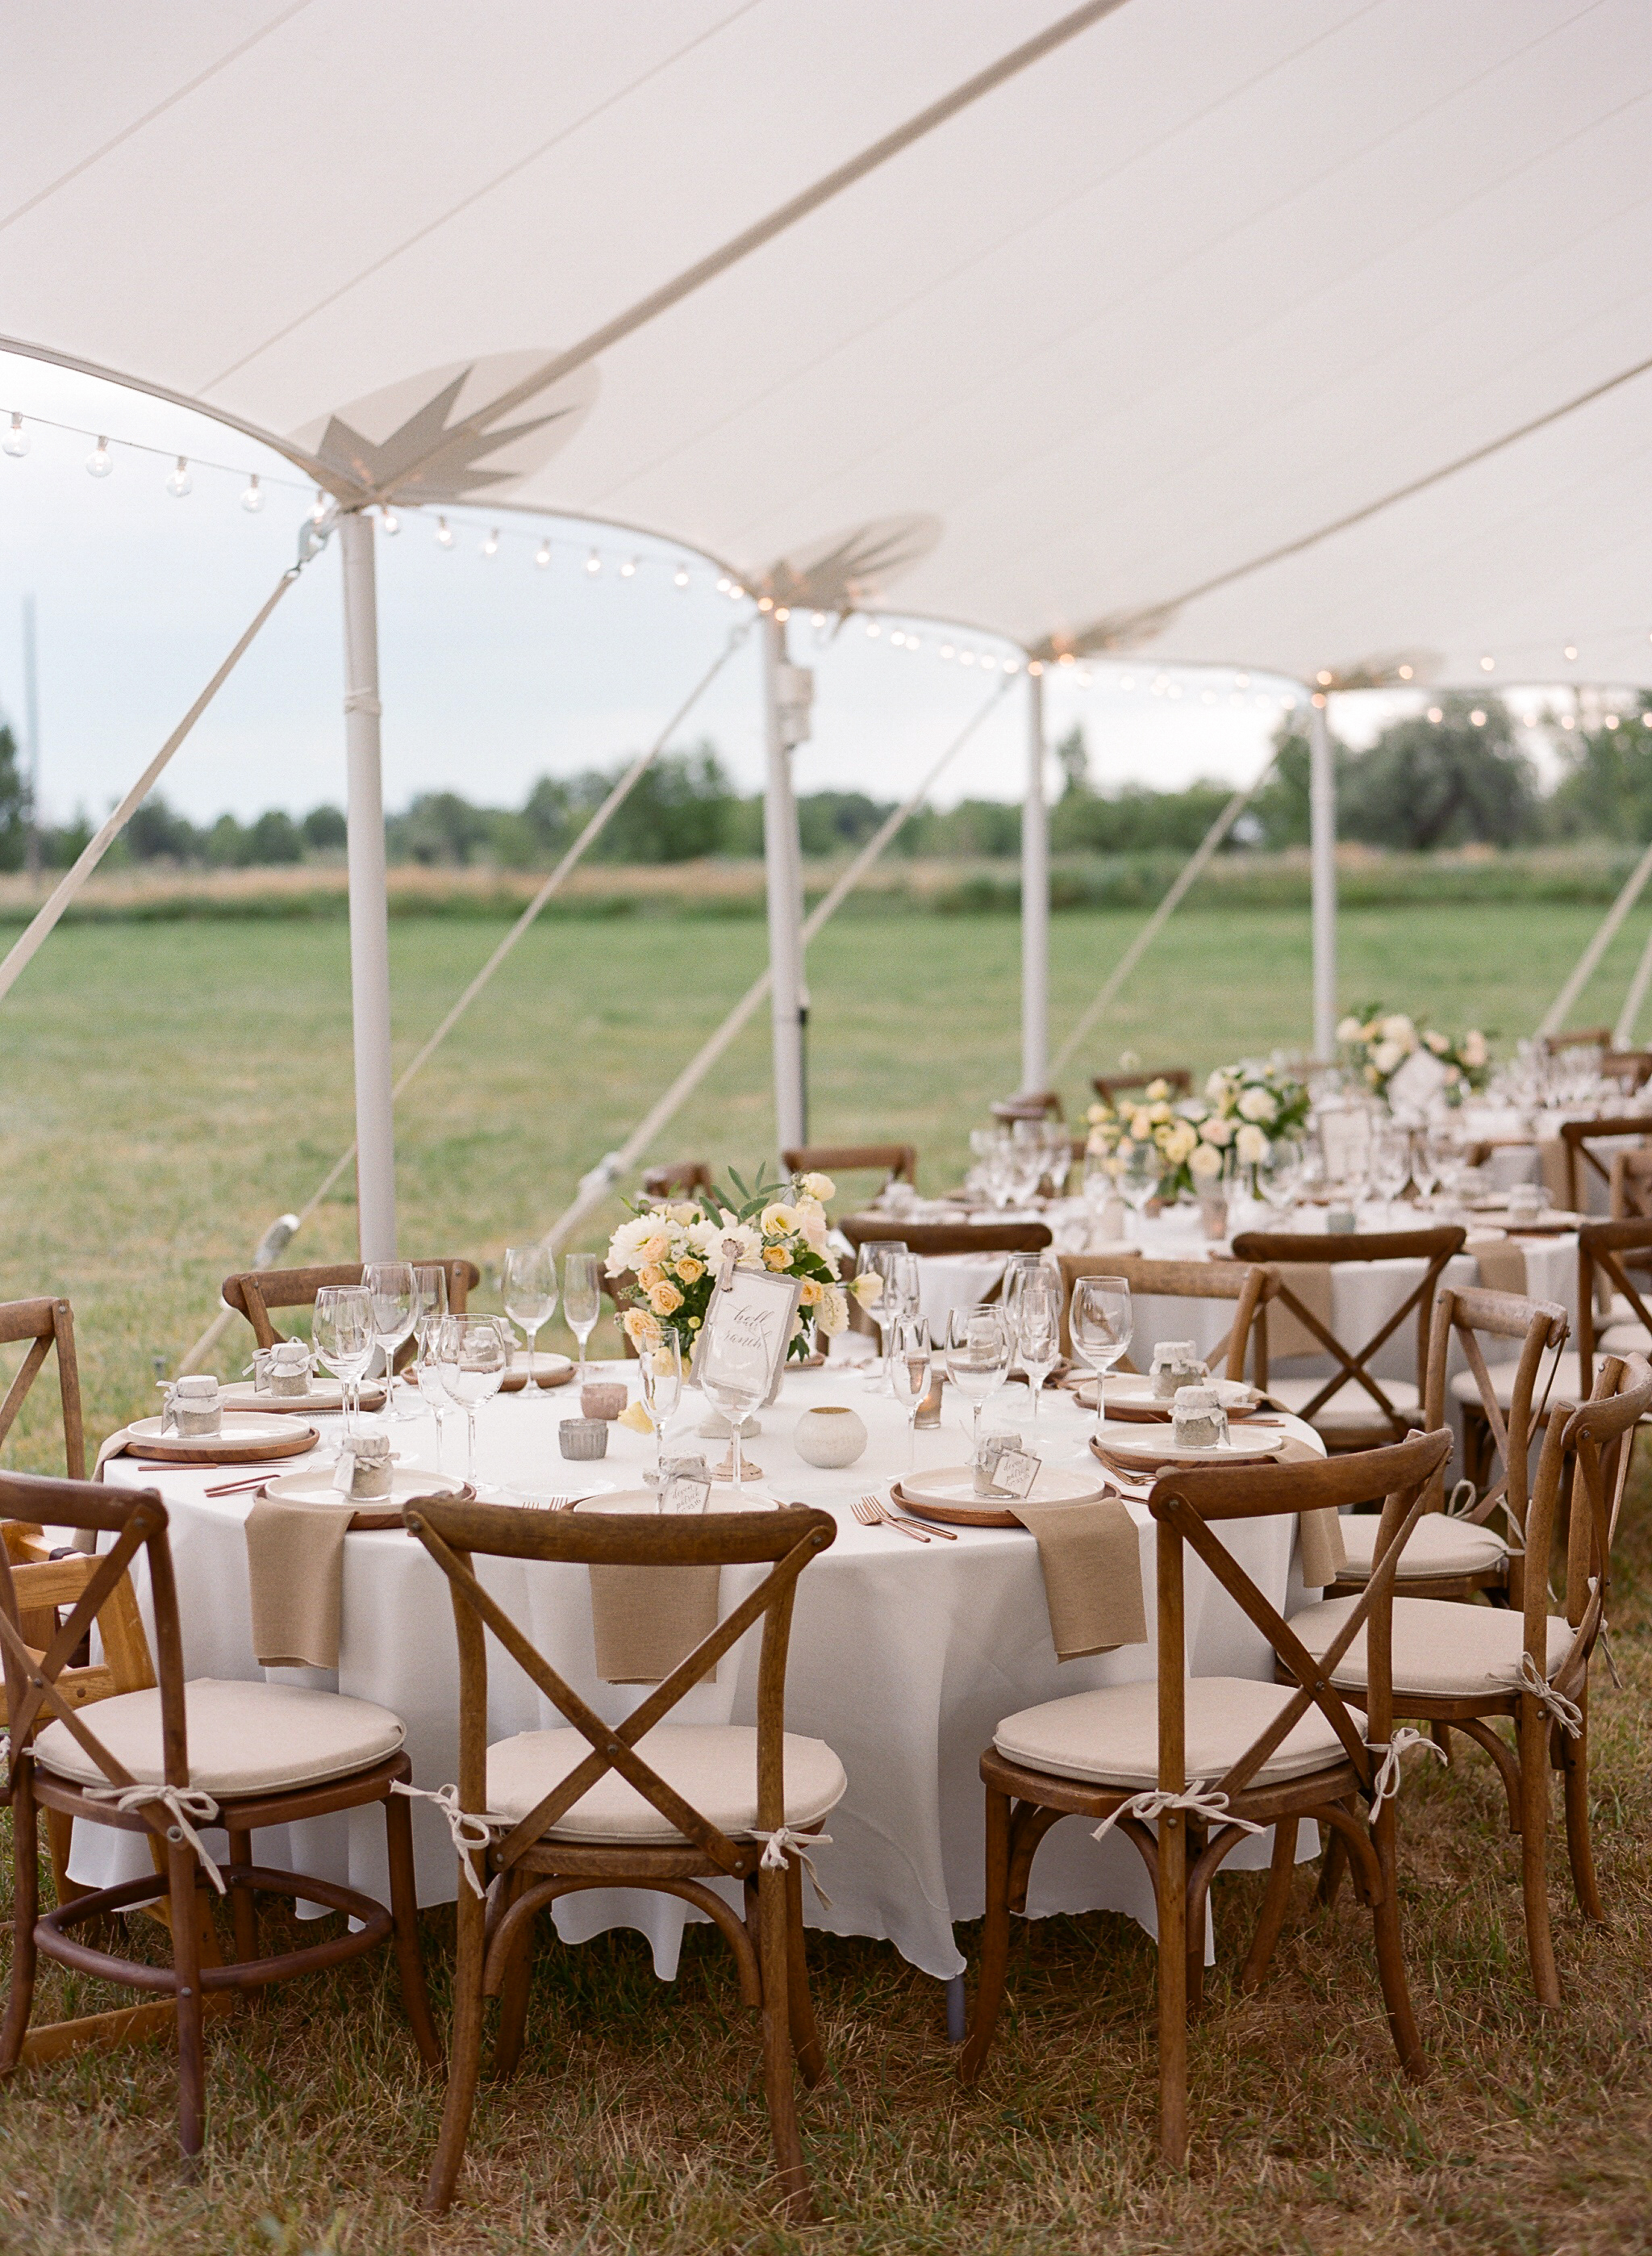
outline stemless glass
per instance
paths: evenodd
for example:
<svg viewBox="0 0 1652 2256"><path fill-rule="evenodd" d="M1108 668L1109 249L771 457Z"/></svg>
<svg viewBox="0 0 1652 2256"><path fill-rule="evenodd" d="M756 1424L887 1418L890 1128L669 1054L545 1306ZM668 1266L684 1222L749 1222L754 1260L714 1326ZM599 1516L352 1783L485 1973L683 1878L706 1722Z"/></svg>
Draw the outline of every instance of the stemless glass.
<svg viewBox="0 0 1652 2256"><path fill-rule="evenodd" d="M1046 1378L1059 1359L1061 1306L1058 1280L1045 1267L1024 1273L1018 1278L1013 1315L1021 1364L1025 1371L1030 1392L1030 1421L1036 1435L1041 1394Z"/></svg>
<svg viewBox="0 0 1652 2256"><path fill-rule="evenodd" d="M931 1381L931 1347L927 1320L919 1315L901 1318L895 1326L891 1342L890 1371L894 1398L905 1412L909 1427L908 1473L916 1470L916 1423L918 1409L929 1392Z"/></svg>
<svg viewBox="0 0 1652 2256"><path fill-rule="evenodd" d="M531 1395L534 1382L537 1330L554 1314L558 1295L554 1255L541 1243L506 1249L503 1274L503 1296L505 1313L527 1336L527 1382L524 1395Z"/></svg>
<svg viewBox="0 0 1652 2256"><path fill-rule="evenodd" d="M745 1421L758 1407L768 1387L770 1371L767 1353L761 1342L744 1339L726 1332L713 1334L701 1353L699 1382L702 1392L730 1426L734 1498L737 1506L742 1496L742 1439Z"/></svg>
<svg viewBox="0 0 1652 2256"><path fill-rule="evenodd" d="M643 1349L638 1362L642 1404L652 1430L656 1444L654 1480L657 1491L662 1490L663 1429L678 1406L682 1384L681 1350L678 1334L667 1329L661 1345L654 1350Z"/></svg>
<svg viewBox="0 0 1652 2256"><path fill-rule="evenodd" d="M1005 1380L1010 1362L1011 1343L1009 1324L1002 1309L981 1307L953 1309L948 1315L946 1352L948 1375L973 1410L972 1460L979 1456L980 1422L983 1405Z"/></svg>
<svg viewBox="0 0 1652 2256"><path fill-rule="evenodd" d="M401 1346L413 1333L419 1312L419 1297L411 1265L404 1262L382 1262L365 1265L362 1280L370 1296L376 1340L384 1357L385 1406L397 1415L404 1414L395 1411L395 1357Z"/></svg>
<svg viewBox="0 0 1652 2256"><path fill-rule="evenodd" d="M376 1343L371 1295L365 1285L320 1287L316 1298L312 1336L317 1355L326 1369L341 1382L344 1399L344 1432L355 1434L361 1380L372 1357Z"/></svg>
<svg viewBox="0 0 1652 2256"><path fill-rule="evenodd" d="M1105 1381L1107 1374L1126 1353L1133 1338L1134 1317L1128 1280L1116 1275L1082 1276L1074 1280L1069 1310L1069 1326L1073 1355L1097 1375L1097 1428L1105 1416Z"/></svg>
<svg viewBox="0 0 1652 2256"><path fill-rule="evenodd" d="M601 1306L601 1258L588 1253L568 1253L564 1261L563 1303L565 1317L578 1343L578 1360L581 1370L587 1363L587 1343L600 1317Z"/></svg>
<svg viewBox="0 0 1652 2256"><path fill-rule="evenodd" d="M481 1403L498 1394L512 1351L497 1319L486 1316L449 1316L441 1324L438 1352L439 1366L444 1385L451 1399L466 1414L467 1434L467 1478L474 1486L476 1465L476 1411Z"/></svg>

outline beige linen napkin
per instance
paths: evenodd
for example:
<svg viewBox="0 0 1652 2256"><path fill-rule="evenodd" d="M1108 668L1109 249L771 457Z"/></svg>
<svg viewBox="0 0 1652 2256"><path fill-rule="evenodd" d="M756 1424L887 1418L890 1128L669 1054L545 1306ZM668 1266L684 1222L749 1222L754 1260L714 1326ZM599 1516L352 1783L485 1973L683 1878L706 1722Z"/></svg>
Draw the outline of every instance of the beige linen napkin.
<svg viewBox="0 0 1652 2256"><path fill-rule="evenodd" d="M338 1667L344 1540L355 1506L350 1499L313 1504L258 1496L245 1522L253 1643L257 1660L264 1667L306 1666L333 1670Z"/></svg>
<svg viewBox="0 0 1652 2256"><path fill-rule="evenodd" d="M1550 1205L1561 1210L1568 1209L1571 1202L1567 1177L1566 1148L1560 1138L1539 1139L1537 1146L1540 1176ZM1585 1192L1585 1205L1588 1203Z"/></svg>
<svg viewBox="0 0 1652 2256"><path fill-rule="evenodd" d="M1509 1238L1469 1236L1464 1250L1478 1262L1480 1286L1487 1289L1525 1295L1528 1290L1526 1259L1523 1249Z"/></svg>
<svg viewBox="0 0 1652 2256"><path fill-rule="evenodd" d="M607 1683L659 1683L714 1629L719 1619L721 1567L594 1566L588 1568L597 1674Z"/></svg>
<svg viewBox="0 0 1652 2256"><path fill-rule="evenodd" d="M1281 1263L1275 1265L1282 1282L1326 1330L1333 1332L1332 1265L1325 1263ZM1269 1360L1326 1353L1323 1343L1281 1301L1276 1299L1265 1306Z"/></svg>
<svg viewBox="0 0 1652 2256"><path fill-rule="evenodd" d="M1147 1632L1140 1563L1140 1536L1136 1524L1122 1503L1108 1497L1086 1502L1039 1505L1014 1502L1006 1505L1037 1542L1054 1647L1060 1661L1146 1642Z"/></svg>

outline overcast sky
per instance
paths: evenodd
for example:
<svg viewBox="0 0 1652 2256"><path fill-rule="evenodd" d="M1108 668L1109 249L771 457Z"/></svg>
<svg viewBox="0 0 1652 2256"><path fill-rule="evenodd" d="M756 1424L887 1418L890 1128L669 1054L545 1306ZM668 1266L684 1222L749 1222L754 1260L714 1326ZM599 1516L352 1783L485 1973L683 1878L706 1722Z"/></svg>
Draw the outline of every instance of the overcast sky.
<svg viewBox="0 0 1652 2256"><path fill-rule="evenodd" d="M25 416L27 455L0 460L0 708L23 732L23 599L33 595L38 624L42 804L48 820L107 808L173 728L293 555L296 531L313 497L283 461L224 427L133 391L0 354L0 411ZM481 553L490 519L467 509L451 513L452 546L439 546L431 513L410 514L378 547L385 798L396 808L420 791L450 787L486 804L519 805L537 776L609 764L651 739L718 653L745 609L716 591L711 569L666 544L599 532L594 575L589 526L503 516L496 554ZM169 770L163 791L193 819L343 801L339 568L335 543L295 587ZM916 651L892 641L908 624L893 615L874 638L858 619L828 642L800 618L792 624L793 660L816 668L815 734L796 761L798 789L860 787L887 800L908 791L995 690L978 660L1010 654L1009 645L914 623ZM1162 671L1142 662L1094 669L1087 688L1067 673L1048 676L1046 724L1051 742L1076 720L1085 725L1097 786L1248 778L1263 758L1290 686L1271 677ZM684 744L708 736L748 789L761 782L762 749L755 638L749 638L678 735ZM1017 680L947 770L933 797L1018 796L1024 766L1026 687ZM1338 731L1358 743L1418 700L1371 696L1337 701ZM110 473L95 479L83 467L99 434L109 437ZM165 485L176 454L187 456L193 490L177 498ZM241 505L253 472L265 497L257 514ZM978 663L939 655L947 640Z"/></svg>

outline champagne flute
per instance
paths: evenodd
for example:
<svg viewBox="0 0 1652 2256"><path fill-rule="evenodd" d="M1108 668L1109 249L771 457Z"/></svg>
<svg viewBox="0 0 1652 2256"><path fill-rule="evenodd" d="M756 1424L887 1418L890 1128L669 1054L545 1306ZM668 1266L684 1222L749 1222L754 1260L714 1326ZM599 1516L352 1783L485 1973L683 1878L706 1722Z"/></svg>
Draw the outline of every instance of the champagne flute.
<svg viewBox="0 0 1652 2256"><path fill-rule="evenodd" d="M1093 1274L1075 1279L1070 1302L1069 1326L1073 1355L1097 1375L1097 1429L1105 1417L1105 1381L1107 1372L1126 1354L1133 1336L1134 1320L1129 1283L1123 1277Z"/></svg>
<svg viewBox="0 0 1652 2256"><path fill-rule="evenodd" d="M446 1396L438 1378L432 1386L425 1384L426 1371L434 1373L432 1350L434 1328L448 1315L447 1273L443 1265L415 1265L413 1273L418 1301L416 1331L418 1349L412 1372L413 1381L422 1397L434 1407L438 1428L438 1470L441 1469L441 1441L446 1407Z"/></svg>
<svg viewBox="0 0 1652 2256"><path fill-rule="evenodd" d="M947 1318L946 1361L949 1378L973 1408L972 1458L979 1458L980 1419L984 1403L1005 1380L1010 1360L1010 1329L1002 1310L985 1307L952 1309Z"/></svg>
<svg viewBox="0 0 1652 2256"><path fill-rule="evenodd" d="M360 1381L372 1357L376 1344L371 1296L364 1285L320 1287L315 1300L313 1336L316 1353L326 1369L340 1381L343 1392L344 1431L348 1435L355 1433L355 1412L359 1400Z"/></svg>
<svg viewBox="0 0 1652 2256"><path fill-rule="evenodd" d="M891 1385L896 1401L903 1407L909 1425L908 1473L916 1470L916 1423L918 1409L930 1390L931 1380L931 1347L927 1320L918 1315L900 1318L893 1329L890 1363Z"/></svg>
<svg viewBox="0 0 1652 2256"><path fill-rule="evenodd" d="M385 1366L384 1385L386 1406L395 1412L395 1361L397 1351L414 1331L419 1311L419 1298L412 1267L405 1262L383 1262L366 1265L362 1280L370 1296L376 1345L383 1351Z"/></svg>
<svg viewBox="0 0 1652 2256"><path fill-rule="evenodd" d="M1048 1270L1041 1267L1037 1272L1024 1273L1019 1277L1013 1314L1021 1361L1030 1389L1031 1423L1036 1436L1041 1394L1046 1378L1059 1359L1061 1306L1058 1281Z"/></svg>
<svg viewBox="0 0 1652 2256"><path fill-rule="evenodd" d="M512 1352L497 1319L486 1316L448 1316L441 1326L438 1356L442 1381L451 1399L466 1414L467 1432L467 1479L474 1487L476 1467L476 1411L481 1403L497 1394Z"/></svg>
<svg viewBox="0 0 1652 2256"><path fill-rule="evenodd" d="M554 1256L541 1242L506 1250L503 1276L503 1298L506 1315L527 1336L527 1379L524 1394L530 1392L534 1384L537 1330L554 1314L558 1295Z"/></svg>
<svg viewBox="0 0 1652 2256"><path fill-rule="evenodd" d="M638 1361L642 1404L652 1430L656 1444L654 1480L657 1490L663 1497L663 1435L664 1425L678 1406L682 1384L681 1347L677 1333L668 1329L657 1349L643 1349Z"/></svg>
<svg viewBox="0 0 1652 2256"><path fill-rule="evenodd" d="M565 1258L563 1296L564 1315L578 1343L580 1368L583 1371L587 1362L587 1344L601 1313L601 1258L596 1254L570 1253Z"/></svg>

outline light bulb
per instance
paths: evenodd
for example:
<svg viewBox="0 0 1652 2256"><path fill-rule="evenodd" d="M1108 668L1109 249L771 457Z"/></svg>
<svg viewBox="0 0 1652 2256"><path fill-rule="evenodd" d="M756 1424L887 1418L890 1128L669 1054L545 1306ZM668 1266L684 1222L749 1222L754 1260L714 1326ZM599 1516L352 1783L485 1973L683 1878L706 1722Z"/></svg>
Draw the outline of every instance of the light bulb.
<svg viewBox="0 0 1652 2256"><path fill-rule="evenodd" d="M1068 651L1059 653L1058 664L1065 668L1071 668L1075 665L1076 661L1074 655L1072 652Z"/></svg>
<svg viewBox="0 0 1652 2256"><path fill-rule="evenodd" d="M552 561L552 549L548 539L544 539L536 551L535 559L536 565L542 568L548 568Z"/></svg>
<svg viewBox="0 0 1652 2256"><path fill-rule="evenodd" d="M393 508L385 505L381 511L381 521L383 532L388 536L396 537L401 529L399 517Z"/></svg>
<svg viewBox="0 0 1652 2256"><path fill-rule="evenodd" d="M1333 673L1329 669L1322 669L1316 674L1316 679L1320 687L1328 688L1333 680Z"/></svg>
<svg viewBox="0 0 1652 2256"><path fill-rule="evenodd" d="M262 510L264 499L260 486L258 476L255 474L250 476L249 483L241 498L241 504L246 512L255 514Z"/></svg>
<svg viewBox="0 0 1652 2256"><path fill-rule="evenodd" d="M691 576L686 568L679 565L673 575L673 586L679 590L686 590L691 583Z"/></svg>
<svg viewBox="0 0 1652 2256"><path fill-rule="evenodd" d="M1014 658L1009 658L1004 660L1002 669L1006 675L1016 675L1020 670L1020 659Z"/></svg>
<svg viewBox="0 0 1652 2256"><path fill-rule="evenodd" d="M1641 718L1641 724L1644 729L1652 730L1652 710L1642 714Z"/></svg>
<svg viewBox="0 0 1652 2256"><path fill-rule="evenodd" d="M715 583L716 591L721 594L728 594L730 590L732 583L728 575L723 575L719 576Z"/></svg>
<svg viewBox="0 0 1652 2256"><path fill-rule="evenodd" d="M1250 685L1250 676L1245 673L1240 673L1234 676L1236 687L1242 691L1249 688Z"/></svg>
<svg viewBox="0 0 1652 2256"><path fill-rule="evenodd" d="M168 476L165 482L167 490L176 498L185 498L193 490L193 479L186 457L177 457L173 470Z"/></svg>
<svg viewBox="0 0 1652 2256"><path fill-rule="evenodd" d="M435 539L438 545L450 550L453 547L455 537L444 515L439 516Z"/></svg>
<svg viewBox="0 0 1652 2256"><path fill-rule="evenodd" d="M601 568L601 560L598 552L594 547L588 553L584 568L587 574L592 576L600 575Z"/></svg>
<svg viewBox="0 0 1652 2256"><path fill-rule="evenodd" d="M956 655L955 646L949 643L944 643L940 645L939 655L944 660L952 660Z"/></svg>
<svg viewBox="0 0 1652 2256"><path fill-rule="evenodd" d="M982 669L990 673L997 671L997 660L989 654L981 654L979 662Z"/></svg>
<svg viewBox="0 0 1652 2256"><path fill-rule="evenodd" d="M109 476L113 467L106 437L99 436L95 448L86 459L85 467L88 475L100 479Z"/></svg>
<svg viewBox="0 0 1652 2256"><path fill-rule="evenodd" d="M1438 706L1433 706L1428 709L1427 717L1431 723L1438 725L1443 721L1443 709Z"/></svg>
<svg viewBox="0 0 1652 2256"><path fill-rule="evenodd" d="M622 561L619 568L621 578L629 578L635 575L638 568L636 558L633 556Z"/></svg>
<svg viewBox="0 0 1652 2256"><path fill-rule="evenodd" d="M318 487L315 490L313 501L309 513L311 522L319 526L324 519L327 508L327 498L322 490Z"/></svg>
<svg viewBox="0 0 1652 2256"><path fill-rule="evenodd" d="M757 608L760 613L767 614L774 609L773 598L765 594L757 599Z"/></svg>
<svg viewBox="0 0 1652 2256"><path fill-rule="evenodd" d="M910 652L917 652L922 647L919 638L909 632L907 636L906 646Z"/></svg>
<svg viewBox="0 0 1652 2256"><path fill-rule="evenodd" d="M1608 712L1604 716L1604 725L1608 730L1614 730L1619 727L1620 716L1614 712Z"/></svg>
<svg viewBox="0 0 1652 2256"><path fill-rule="evenodd" d="M1285 694L1281 701L1282 709L1287 713L1295 712L1298 700L1293 691ZM1266 700L1259 700L1259 702L1266 703Z"/></svg>
<svg viewBox="0 0 1652 2256"><path fill-rule="evenodd" d="M746 592L742 583L735 582L730 583L729 593L731 600L738 601L743 598Z"/></svg>
<svg viewBox="0 0 1652 2256"><path fill-rule="evenodd" d="M777 606L774 615L777 623L783 624L789 620L791 615L789 608L784 606ZM917 646L914 641L913 647Z"/></svg>
<svg viewBox="0 0 1652 2256"><path fill-rule="evenodd" d="M23 419L20 413L13 412L9 428L0 444L7 455L15 458L22 458L29 452L30 438L24 427Z"/></svg>
<svg viewBox="0 0 1652 2256"><path fill-rule="evenodd" d="M1489 673L1494 669L1494 659L1490 654L1484 654L1480 659L1480 665L1482 671Z"/></svg>
<svg viewBox="0 0 1652 2256"><path fill-rule="evenodd" d="M907 639L903 630L896 629L891 631L889 638L892 647L903 647Z"/></svg>
<svg viewBox="0 0 1652 2256"><path fill-rule="evenodd" d="M481 552L484 556L490 557L496 554L499 546L499 535L496 528L491 528L481 546Z"/></svg>
<svg viewBox="0 0 1652 2256"><path fill-rule="evenodd" d="M1409 664L1402 664L1397 670L1399 679L1409 682L1413 678L1414 669Z"/></svg>
<svg viewBox="0 0 1652 2256"><path fill-rule="evenodd" d="M1564 656L1569 661L1575 661L1578 654L1577 646L1573 644L1568 643L1564 649Z"/></svg>
<svg viewBox="0 0 1652 2256"><path fill-rule="evenodd" d="M975 663L975 653L971 651L966 650L960 652L960 663L966 666L973 666Z"/></svg>
<svg viewBox="0 0 1652 2256"><path fill-rule="evenodd" d="M1487 716L1482 709L1474 709L1470 715L1471 724L1480 728L1484 725Z"/></svg>
<svg viewBox="0 0 1652 2256"><path fill-rule="evenodd" d="M882 633L882 628L876 621L867 621L865 630L868 638L874 639L879 638Z"/></svg>
<svg viewBox="0 0 1652 2256"><path fill-rule="evenodd" d="M826 615L822 611L817 610L812 614L812 625L818 631L823 630L826 624Z"/></svg>
<svg viewBox="0 0 1652 2256"><path fill-rule="evenodd" d="M1574 728L1576 724L1575 716L1570 713L1561 716L1561 726L1564 729L1569 730Z"/></svg>
<svg viewBox="0 0 1652 2256"><path fill-rule="evenodd" d="M1044 670L1043 662L1034 659L1029 662L1028 670L1030 676L1035 678L1041 677Z"/></svg>

